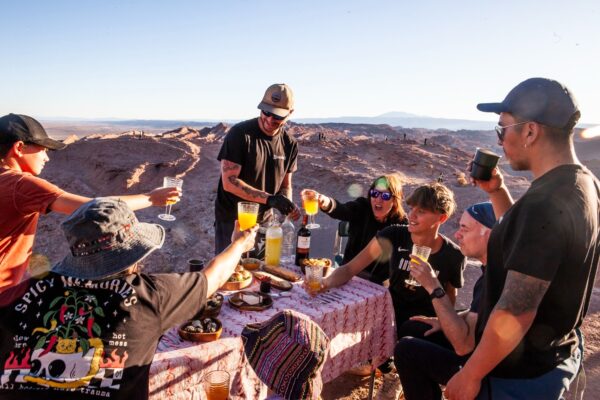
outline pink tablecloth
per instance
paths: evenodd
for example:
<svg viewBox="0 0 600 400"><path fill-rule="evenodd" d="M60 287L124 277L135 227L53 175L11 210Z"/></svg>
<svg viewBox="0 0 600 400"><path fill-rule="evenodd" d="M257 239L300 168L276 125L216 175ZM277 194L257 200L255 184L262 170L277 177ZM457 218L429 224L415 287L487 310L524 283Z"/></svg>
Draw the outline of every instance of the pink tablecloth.
<svg viewBox="0 0 600 400"><path fill-rule="evenodd" d="M392 355L395 342L394 314L391 298L387 289L359 278L354 278L350 283L319 296L326 304L309 299L299 284L295 284L290 297L274 298L273 308L260 312L239 311L225 302L219 317L223 324L223 333L218 341L201 344L183 341L174 328L165 334L159 345L151 367L149 388L151 399L206 399L201 384L203 373L217 369L227 370L232 378L230 399L260 399L266 397L266 389L245 359L240 334L247 323L264 321L283 309L294 309L305 314L318 323L331 340L329 356L322 370L323 382L330 381L357 364L372 359L374 365ZM256 282L250 289L258 289Z"/></svg>

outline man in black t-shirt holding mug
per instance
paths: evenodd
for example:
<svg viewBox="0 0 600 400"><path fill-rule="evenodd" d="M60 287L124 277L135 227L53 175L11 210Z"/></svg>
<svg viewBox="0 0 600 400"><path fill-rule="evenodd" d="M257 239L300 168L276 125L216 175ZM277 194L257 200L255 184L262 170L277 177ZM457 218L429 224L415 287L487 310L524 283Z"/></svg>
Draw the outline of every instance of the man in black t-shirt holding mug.
<svg viewBox="0 0 600 400"><path fill-rule="evenodd" d="M557 399L562 397L580 368L583 344L579 330L588 308L600 255L600 191L598 181L591 172L578 161L573 148L573 129L580 116L577 102L568 88L556 81L543 78L531 78L517 85L501 103L478 104L478 110L500 114L496 131L507 160L513 169L531 171L534 179L528 191L517 201L513 201L497 168L493 171L491 180L474 182L488 193L499 221L491 232L488 248L488 262L478 319L475 331L476 347L468 362L448 383L446 393L447 399Z"/></svg>
<svg viewBox="0 0 600 400"><path fill-rule="evenodd" d="M260 203L258 222L263 222L267 209L276 208L284 215L292 214L293 219L299 218L299 211L292 201L292 174L296 171L298 148L296 140L288 133L284 125L294 110L294 100L291 88L285 84L274 84L267 89L258 107L261 111L260 117L238 123L229 130L217 158L221 163L221 172L215 204L215 254L219 253L229 245L234 223L237 218L237 204L241 201Z"/></svg>

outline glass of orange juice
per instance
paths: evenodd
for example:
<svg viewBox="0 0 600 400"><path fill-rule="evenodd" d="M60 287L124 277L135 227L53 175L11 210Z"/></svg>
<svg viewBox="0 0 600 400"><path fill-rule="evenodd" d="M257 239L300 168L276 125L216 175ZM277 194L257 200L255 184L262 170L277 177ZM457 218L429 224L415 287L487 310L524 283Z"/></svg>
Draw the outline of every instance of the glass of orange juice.
<svg viewBox="0 0 600 400"><path fill-rule="evenodd" d="M207 396L207 400L227 400L229 397L229 392L230 376L228 372L220 370L216 370L208 373L204 376L203 381L204 388Z"/></svg>
<svg viewBox="0 0 600 400"><path fill-rule="evenodd" d="M256 226L259 209L259 204L250 202L238 202L238 219L240 230L243 231L249 229L255 225Z"/></svg>
<svg viewBox="0 0 600 400"><path fill-rule="evenodd" d="M163 187L174 187L182 190L183 180L175 177L163 177ZM157 215L159 219L167 221L172 221L177 220L175 216L171 215L171 207L175 202L168 201L166 207L165 213Z"/></svg>
<svg viewBox="0 0 600 400"><path fill-rule="evenodd" d="M430 247L413 244L411 256L413 258L417 258L421 260L426 262L431 252L431 248ZM405 280L405 283L412 286L421 286L421 284L409 273L409 278Z"/></svg>
<svg viewBox="0 0 600 400"><path fill-rule="evenodd" d="M316 229L320 228L320 225L315 223L314 218L317 213L319 209L318 198L318 193L312 190L305 189L301 193L303 205L305 212L309 217L309 224L305 225L309 229Z"/></svg>

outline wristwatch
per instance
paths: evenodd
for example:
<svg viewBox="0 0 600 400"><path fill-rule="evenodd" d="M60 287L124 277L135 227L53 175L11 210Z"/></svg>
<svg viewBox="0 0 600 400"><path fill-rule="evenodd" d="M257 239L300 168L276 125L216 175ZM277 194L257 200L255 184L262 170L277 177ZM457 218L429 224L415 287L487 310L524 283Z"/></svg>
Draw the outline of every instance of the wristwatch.
<svg viewBox="0 0 600 400"><path fill-rule="evenodd" d="M430 295L431 300L444 297L446 294L445 290L441 287L438 287L434 289Z"/></svg>

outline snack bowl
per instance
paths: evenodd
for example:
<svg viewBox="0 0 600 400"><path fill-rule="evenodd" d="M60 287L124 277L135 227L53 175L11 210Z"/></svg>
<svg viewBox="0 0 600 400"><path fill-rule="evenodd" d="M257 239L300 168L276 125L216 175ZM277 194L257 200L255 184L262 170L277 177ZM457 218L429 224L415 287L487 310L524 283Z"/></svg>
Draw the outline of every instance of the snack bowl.
<svg viewBox="0 0 600 400"><path fill-rule="evenodd" d="M222 324L220 320L216 318L211 318L207 317L196 320L192 320L185 323L179 327L178 332L182 339L194 342L209 342L218 340L222 332ZM203 331L208 329L208 333ZM199 332L201 329L203 332Z"/></svg>
<svg viewBox="0 0 600 400"><path fill-rule="evenodd" d="M251 273L243 268L241 265L238 265L234 273L230 277L226 283L221 286L221 290L231 291L240 290L247 287L251 285L253 278Z"/></svg>
<svg viewBox="0 0 600 400"><path fill-rule="evenodd" d="M209 317L216 318L219 314L221 310L224 299L223 295L219 293L215 293L208 299L206 304L202 313L202 317Z"/></svg>
<svg viewBox="0 0 600 400"><path fill-rule="evenodd" d="M258 259L254 258L244 258L241 260L241 264L246 270L251 271L253 271L257 270L261 267L262 263L262 261Z"/></svg>
<svg viewBox="0 0 600 400"><path fill-rule="evenodd" d="M302 261L301 270L304 275L305 273L305 267L307 266L311 266L322 265L323 267L323 277L327 276L332 265L332 261L330 259L326 258L307 258Z"/></svg>

